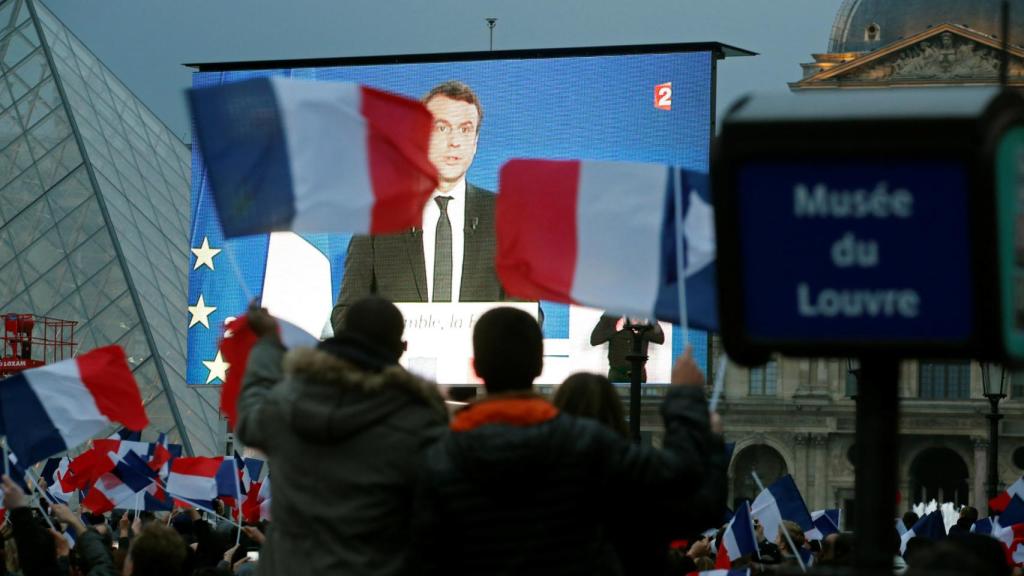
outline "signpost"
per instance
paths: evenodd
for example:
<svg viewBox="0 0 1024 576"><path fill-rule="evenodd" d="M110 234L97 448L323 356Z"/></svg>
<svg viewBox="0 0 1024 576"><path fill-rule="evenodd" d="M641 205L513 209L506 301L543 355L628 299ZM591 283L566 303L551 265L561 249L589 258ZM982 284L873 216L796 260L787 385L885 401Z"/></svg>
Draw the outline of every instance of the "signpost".
<svg viewBox="0 0 1024 576"><path fill-rule="evenodd" d="M725 119L713 160L722 338L731 359L753 366L778 353L814 357L860 357L856 422L856 502L858 567L867 571L891 571L891 536L897 489L899 362L905 358L971 358L1019 365L1024 363L1024 98L992 87L822 92L750 98L736 105Z"/></svg>

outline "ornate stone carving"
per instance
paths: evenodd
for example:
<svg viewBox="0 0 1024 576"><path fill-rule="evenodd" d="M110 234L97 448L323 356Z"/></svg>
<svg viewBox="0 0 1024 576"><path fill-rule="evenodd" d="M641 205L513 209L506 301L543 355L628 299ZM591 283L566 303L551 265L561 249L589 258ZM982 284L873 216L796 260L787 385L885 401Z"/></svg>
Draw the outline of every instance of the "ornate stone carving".
<svg viewBox="0 0 1024 576"><path fill-rule="evenodd" d="M999 76L1001 54L996 49L948 31L936 37L931 37L900 51L884 57L872 63L853 70L838 79L843 80L876 81L993 79ZM1019 59L1013 58L1010 71L1012 76L1021 76L1024 70Z"/></svg>
<svg viewBox="0 0 1024 576"><path fill-rule="evenodd" d="M811 434L810 438L813 445L818 448L826 446L828 441L828 434Z"/></svg>

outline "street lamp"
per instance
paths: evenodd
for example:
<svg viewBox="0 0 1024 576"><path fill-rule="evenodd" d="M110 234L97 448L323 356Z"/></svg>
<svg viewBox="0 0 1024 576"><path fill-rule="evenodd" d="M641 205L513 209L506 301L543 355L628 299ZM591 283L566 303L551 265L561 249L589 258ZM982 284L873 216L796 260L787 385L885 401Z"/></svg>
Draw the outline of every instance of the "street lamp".
<svg viewBox="0 0 1024 576"><path fill-rule="evenodd" d="M1004 417L999 412L999 402L1006 397L1005 390L1007 375L1007 371L1001 366L990 363L980 363L984 396L990 402L990 412L985 416L989 421L989 431L987 492L990 499L995 497L999 489L998 468L998 429L999 421ZM995 369L998 374L992 374Z"/></svg>

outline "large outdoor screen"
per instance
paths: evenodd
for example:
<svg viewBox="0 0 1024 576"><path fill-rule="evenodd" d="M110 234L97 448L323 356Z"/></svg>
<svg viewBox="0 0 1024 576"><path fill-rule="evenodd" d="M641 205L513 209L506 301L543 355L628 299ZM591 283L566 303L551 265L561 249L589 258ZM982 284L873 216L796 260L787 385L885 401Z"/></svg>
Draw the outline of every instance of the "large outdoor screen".
<svg viewBox="0 0 1024 576"><path fill-rule="evenodd" d="M472 383L476 380L466 359L472 322L489 302L508 299L493 273L493 204L487 195L497 192L499 167L511 157L656 162L706 172L712 126L714 56L709 50L607 55L526 54L500 58L459 56L443 61L373 64L356 61L313 67L195 72L193 86L205 87L257 77L277 75L327 82L355 82L418 99L436 93L426 104L436 117L431 156L441 175L443 193L454 198L443 208L451 217L444 230L439 226L440 204L428 201L423 227L383 240L356 239L345 235L280 233L224 240L198 146L193 146L191 261L189 291L188 384L221 384L226 368L217 349L225 322L244 313L249 302L257 297L275 314L321 338L331 335L334 308L370 292L417 305L403 306L411 341L406 367L446 384ZM539 383L557 383L577 370L612 374L614 380L623 381L621 328L626 319L602 318L602 311L540 302L545 340L545 370ZM672 359L681 352L683 338L678 327L662 324L663 343L656 337L649 346L648 383L668 382ZM707 360L707 336L691 330L688 338L701 365ZM535 304L517 302L527 310L538 310ZM446 364L446 354L458 358Z"/></svg>

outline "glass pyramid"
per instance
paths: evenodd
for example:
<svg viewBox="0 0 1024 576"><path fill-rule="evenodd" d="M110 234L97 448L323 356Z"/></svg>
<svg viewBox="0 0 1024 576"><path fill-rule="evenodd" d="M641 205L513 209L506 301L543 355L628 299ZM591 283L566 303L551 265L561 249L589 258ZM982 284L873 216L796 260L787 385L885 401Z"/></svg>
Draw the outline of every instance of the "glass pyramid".
<svg viewBox="0 0 1024 576"><path fill-rule="evenodd" d="M218 455L224 451L226 430L216 411L218 390L186 387L187 281L190 261L189 230L190 153L187 146L159 121L39 0L0 0L0 313L29 313L77 321L78 353L116 342L126 350L141 390L152 425L143 438L148 440L163 431L190 454Z"/></svg>

